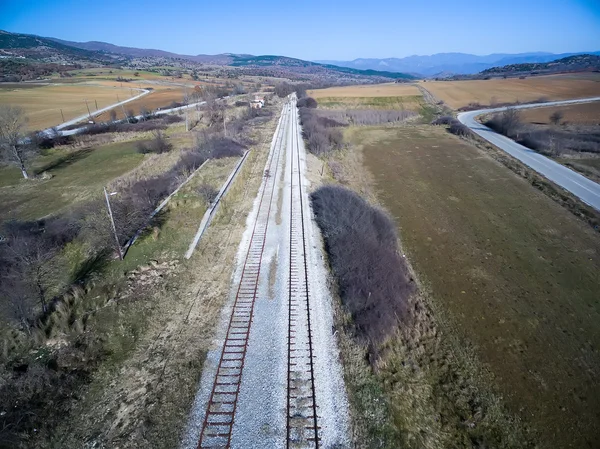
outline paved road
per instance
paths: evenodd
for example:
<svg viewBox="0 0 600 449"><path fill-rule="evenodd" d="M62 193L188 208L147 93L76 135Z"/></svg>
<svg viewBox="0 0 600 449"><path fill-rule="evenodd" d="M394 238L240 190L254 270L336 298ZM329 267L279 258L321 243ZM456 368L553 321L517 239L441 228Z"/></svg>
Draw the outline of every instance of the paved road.
<svg viewBox="0 0 600 449"><path fill-rule="evenodd" d="M153 112L154 115L163 115L167 114L174 113L187 109L191 109L205 104L205 101L195 103L179 107L167 109L161 109L163 110ZM58 130L58 133L63 136L75 135L80 133L87 128L88 125L83 125L82 127L74 129L68 130ZM135 119L140 120L143 118L142 114L134 117ZM107 110L118 106L120 103L110 106ZM52 130L48 129L43 132L49 133ZM140 97L135 97L127 101L129 101Z"/></svg>
<svg viewBox="0 0 600 449"><path fill-rule="evenodd" d="M476 121L476 117L484 114L505 111L505 107L501 108L487 109L459 113L458 120L484 139L500 148L534 170L575 195L584 202L600 211L600 184L596 183L574 171L524 146L517 143L505 136L499 134L487 127ZM600 101L600 96L591 98L522 105L514 106L519 109L543 107Z"/></svg>

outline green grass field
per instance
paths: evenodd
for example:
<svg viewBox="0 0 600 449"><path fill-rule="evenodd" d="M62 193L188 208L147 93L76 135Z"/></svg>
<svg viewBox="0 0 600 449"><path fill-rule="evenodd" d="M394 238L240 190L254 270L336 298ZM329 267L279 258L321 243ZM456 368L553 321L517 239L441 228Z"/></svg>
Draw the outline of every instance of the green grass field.
<svg viewBox="0 0 600 449"><path fill-rule="evenodd" d="M600 373L600 304L598 295L600 283L600 240L594 231L530 185L481 151L439 128L421 126L396 128L361 128L349 130L346 135L349 141L362 147L365 165L372 174L378 199L396 219L405 251L434 306L435 313L447 325L441 330L449 336L455 335L464 347L470 347L492 376L493 384L512 412L517 413L530 424L545 448L594 448L600 437L600 388L597 380ZM393 373L388 380L394 386Z"/></svg>
<svg viewBox="0 0 600 449"><path fill-rule="evenodd" d="M102 189L108 182L134 168L144 159L144 155L136 153L136 141L130 141L85 149L73 150L50 150L47 155L38 157L32 164L31 174L49 173L53 178L46 180L37 179L31 180L23 180L19 170L13 167L0 168L0 208L3 221L10 218L26 220L36 219L58 211L70 204L102 194Z"/></svg>
<svg viewBox="0 0 600 449"><path fill-rule="evenodd" d="M422 96L383 96L381 97L328 97L318 98L319 107L331 109L399 109L419 111L424 102Z"/></svg>

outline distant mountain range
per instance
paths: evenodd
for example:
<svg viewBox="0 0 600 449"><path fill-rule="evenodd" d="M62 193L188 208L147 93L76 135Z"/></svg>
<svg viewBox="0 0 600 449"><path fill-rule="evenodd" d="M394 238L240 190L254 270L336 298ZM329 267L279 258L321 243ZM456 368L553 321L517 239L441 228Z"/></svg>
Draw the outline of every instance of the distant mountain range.
<svg viewBox="0 0 600 449"><path fill-rule="evenodd" d="M428 77L474 74L494 67L526 63L544 63L575 55L584 54L600 55L600 51L595 52L585 52L557 54L542 52L511 54L493 54L481 56L463 53L440 53L428 56L411 56L403 58L388 58L382 59L362 58L351 61L325 60L314 61L323 64L328 64L364 70L382 70L394 72L401 72L422 75Z"/></svg>
<svg viewBox="0 0 600 449"><path fill-rule="evenodd" d="M368 82L382 82L388 80L408 81L420 77L449 77L492 76L530 72L548 73L557 71L590 70L597 68L597 63L593 58L585 61L581 59L563 60L584 53L571 53L557 54L540 52L515 54L494 54L483 56L461 53L441 53L428 56L412 56L404 58L369 59L357 59L353 61L309 61L277 55L255 55L229 53L213 55L202 54L194 55L179 54L156 49L144 49L120 46L98 41L79 42L8 32L0 30L0 79L31 79L57 71L67 71L76 66L103 65L127 66L136 68L153 67L166 63L192 70L201 65L206 69L210 66L218 70L241 74L286 77L297 79L344 82L355 82L359 79ZM599 56L600 52L591 52L588 56ZM44 71L37 70L45 64ZM549 66L537 66L551 62Z"/></svg>

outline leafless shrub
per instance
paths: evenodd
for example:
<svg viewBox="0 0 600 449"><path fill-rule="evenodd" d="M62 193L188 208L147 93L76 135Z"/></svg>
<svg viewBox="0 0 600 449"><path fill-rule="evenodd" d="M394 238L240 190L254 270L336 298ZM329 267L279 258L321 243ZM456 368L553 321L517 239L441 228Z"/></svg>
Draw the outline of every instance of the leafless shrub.
<svg viewBox="0 0 600 449"><path fill-rule="evenodd" d="M488 125L501 133L510 137L516 136L518 132L522 125L520 118L520 114L518 110L513 108L507 108L506 110L498 114L495 114L489 122L492 126Z"/></svg>
<svg viewBox="0 0 600 449"><path fill-rule="evenodd" d="M450 116L441 116L431 122L431 125L450 125L455 119L454 117Z"/></svg>
<svg viewBox="0 0 600 449"><path fill-rule="evenodd" d="M107 123L101 123L87 126L80 134L85 135L95 135L107 133L136 132L142 132L156 130L163 130L167 128L166 122L161 119L151 120L142 122L132 123L115 123L111 122Z"/></svg>
<svg viewBox="0 0 600 449"><path fill-rule="evenodd" d="M402 121L410 117L419 115L412 111L392 110L348 110L344 112L350 122L355 125L372 125Z"/></svg>
<svg viewBox="0 0 600 449"><path fill-rule="evenodd" d="M281 98L285 97L290 94L296 90L294 86L293 85L286 82L282 82L282 83L277 84L274 89L275 94Z"/></svg>
<svg viewBox="0 0 600 449"><path fill-rule="evenodd" d="M197 191L201 198L203 198L205 202L209 205L217 198L218 192L214 187L207 183L203 183L198 187Z"/></svg>
<svg viewBox="0 0 600 449"><path fill-rule="evenodd" d="M22 108L7 105L0 105L0 159L19 168L25 180L29 177L26 166L29 160L39 149L33 145L29 145L22 142L25 136L26 120L25 114Z"/></svg>
<svg viewBox="0 0 600 449"><path fill-rule="evenodd" d="M342 164L339 162L334 160L330 160L329 162L328 160L328 166L331 173L334 179L341 183L345 183L346 181L344 177L344 170Z"/></svg>
<svg viewBox="0 0 600 449"><path fill-rule="evenodd" d="M352 316L355 325L357 336L368 342L372 353L376 353L378 344L395 332L401 323L407 324L410 318L409 299L415 288L404 261L398 253L396 230L394 223L384 212L371 206L356 193L342 187L329 185L322 187L310 195L316 219L324 238L330 264L337 280L343 305Z"/></svg>
<svg viewBox="0 0 600 449"><path fill-rule="evenodd" d="M585 125L556 128L550 127L541 128L528 124L520 123L516 129L511 128L507 128L501 116L494 116L485 123L485 125L502 134L515 140L519 143L531 149L550 156L557 156L567 152L580 153L589 153L600 154L600 132L597 126L583 126Z"/></svg>
<svg viewBox="0 0 600 449"><path fill-rule="evenodd" d="M314 98L310 97L305 97L298 100L297 105L300 108L304 107L311 108L317 108L318 104L316 100Z"/></svg>
<svg viewBox="0 0 600 449"><path fill-rule="evenodd" d="M564 114L562 111L556 110L558 111L553 112L549 117L551 123L555 125L561 124L560 123L564 116Z"/></svg>
<svg viewBox="0 0 600 449"><path fill-rule="evenodd" d="M184 121L184 118L180 116L167 114L166 115L162 115L160 119L163 123L168 124L176 123Z"/></svg>
<svg viewBox="0 0 600 449"><path fill-rule="evenodd" d="M232 90L232 95L241 95L247 93L247 89L242 84L238 84L234 86Z"/></svg>
<svg viewBox="0 0 600 449"><path fill-rule="evenodd" d="M461 137L472 137L473 133L470 128L456 120L454 120L450 125L448 129L449 132L453 134L457 135Z"/></svg>
<svg viewBox="0 0 600 449"><path fill-rule="evenodd" d="M451 133L457 135L461 137L473 137L473 132L465 125L455 118L450 116L442 116L435 120L430 124L435 125L449 125L448 130Z"/></svg>

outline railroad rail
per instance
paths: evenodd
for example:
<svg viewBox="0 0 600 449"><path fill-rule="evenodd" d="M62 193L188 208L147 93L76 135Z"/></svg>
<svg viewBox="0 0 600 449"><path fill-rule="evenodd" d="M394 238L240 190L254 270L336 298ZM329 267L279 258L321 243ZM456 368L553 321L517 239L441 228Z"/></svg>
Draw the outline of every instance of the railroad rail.
<svg viewBox="0 0 600 449"><path fill-rule="evenodd" d="M316 449L320 448L319 429L317 418L317 404L315 392L314 360L309 293L307 250L305 231L305 214L302 190L302 176L300 154L300 134L298 128L297 108L293 100L291 117L290 180L291 198L289 236L290 254L288 290L288 347L286 447L296 449L312 448Z"/></svg>
<svg viewBox="0 0 600 449"><path fill-rule="evenodd" d="M278 134L275 140L275 144L271 151L259 192L260 201L242 271L227 329L226 336L221 352L214 382L209 398L197 449L212 447L229 448L233 429L237 404L255 303L257 297L262 260L267 234L279 166L280 157L284 146L283 140L287 126L281 126L291 117L288 108L284 108L277 130Z"/></svg>

